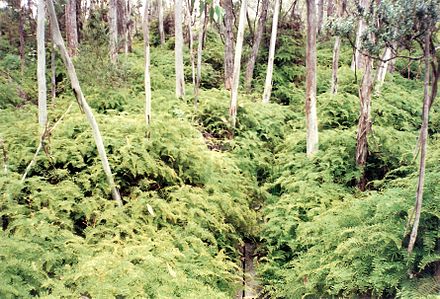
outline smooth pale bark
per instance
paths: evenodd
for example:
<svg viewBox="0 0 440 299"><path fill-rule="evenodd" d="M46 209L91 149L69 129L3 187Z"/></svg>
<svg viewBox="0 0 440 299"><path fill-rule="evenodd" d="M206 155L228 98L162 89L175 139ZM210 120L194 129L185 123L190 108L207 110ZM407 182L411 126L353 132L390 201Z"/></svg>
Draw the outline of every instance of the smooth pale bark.
<svg viewBox="0 0 440 299"><path fill-rule="evenodd" d="M233 80L234 66L234 36L233 32L234 22L234 18L233 5L232 0L220 0L221 5L225 11L224 20L224 31L225 43L224 66L224 77L225 87L227 90L231 90Z"/></svg>
<svg viewBox="0 0 440 299"><path fill-rule="evenodd" d="M37 70L38 92L38 115L39 123L41 130L44 130L47 122L47 99L46 76L46 61L45 38L45 7L44 0L37 0Z"/></svg>
<svg viewBox="0 0 440 299"><path fill-rule="evenodd" d="M66 48L59 27L54 6L52 0L47 0L47 5L49 17L51 24L52 37L54 43L59 50L67 70L71 83L71 85L80 109L84 112L92 130L98 153L100 157L106 177L108 183L111 189L112 197L117 203L120 206L122 206L122 201L118 190L114 181L113 177L106 153L99 127L91 109L86 100L82 92L74 66Z"/></svg>
<svg viewBox="0 0 440 299"><path fill-rule="evenodd" d="M143 31L144 38L145 58L145 76L144 80L145 86L145 116L146 124L148 127L151 123L151 91L150 68L150 56L149 33L149 0L146 0L144 8Z"/></svg>
<svg viewBox="0 0 440 299"><path fill-rule="evenodd" d="M231 120L232 127L235 128L236 123L237 107L238 91L240 75L241 59L242 50L244 35L244 31L246 15L247 5L247 0L242 0L240 11L239 20L239 24L237 34L237 39L235 49L234 63L233 82L231 93L231 100L230 104L229 113Z"/></svg>
<svg viewBox="0 0 440 299"><path fill-rule="evenodd" d="M195 108L196 110L198 106L199 88L200 90L201 81L202 59L203 46L204 38L205 35L208 22L208 14L207 16L208 8L208 4L205 3L205 4L204 8L200 17L200 25L198 37L197 58L196 83L194 103Z"/></svg>
<svg viewBox="0 0 440 299"><path fill-rule="evenodd" d="M183 56L183 42L182 19L182 0L175 0L175 58L176 92L176 97L181 98L184 96L185 92L184 71Z"/></svg>
<svg viewBox="0 0 440 299"><path fill-rule="evenodd" d="M425 167L426 162L427 142L428 134L429 114L430 104L433 99L429 94L430 70L430 34L426 34L424 45L425 76L424 81L424 95L422 117L422 125L420 131L420 161L418 183L416 194L414 217L414 221L408 246L408 253L411 254L413 250L417 236L421 213L424 187Z"/></svg>
<svg viewBox="0 0 440 299"><path fill-rule="evenodd" d="M366 163L368 155L368 142L367 137L371 129L371 99L373 87L373 59L367 55L365 58L365 72L362 78L361 85L359 93L360 105L360 115L358 123L357 133L356 156L356 164L361 167L364 167ZM364 172L358 184L359 189L364 191L367 183Z"/></svg>
<svg viewBox="0 0 440 299"><path fill-rule="evenodd" d="M80 0L68 0L65 7L66 34L67 44L67 48L70 56L76 56L78 49L78 37L77 16L77 9L76 11L77 6L76 1Z"/></svg>
<svg viewBox="0 0 440 299"><path fill-rule="evenodd" d="M263 96L263 103L268 103L270 99L272 87L272 82L273 68L275 52L276 40L277 37L278 19L280 7L280 0L275 0L274 14L273 17L271 37L267 69L266 78Z"/></svg>
<svg viewBox="0 0 440 299"><path fill-rule="evenodd" d="M339 58L340 50L341 38L338 36L335 37L335 42L333 50L332 67L332 73L331 90L332 94L337 94L338 84L338 80ZM337 15L339 18L343 16L343 14L346 4L346 0L342 0L341 3L335 3L339 6L338 7ZM330 6L330 2L329 0L329 4Z"/></svg>
<svg viewBox="0 0 440 299"><path fill-rule="evenodd" d="M193 49L194 39L194 35L192 25L192 14L190 8L186 6L188 18L188 22L187 27L188 25L189 41L189 47L190 57L192 76L193 89L194 95L195 95L197 87L196 86L196 75L195 62L195 58Z"/></svg>
<svg viewBox="0 0 440 299"><path fill-rule="evenodd" d="M165 44L165 40L164 21L164 16L162 0L158 0L157 2L158 8L158 26L159 30L160 40L161 45L163 45Z"/></svg>
<svg viewBox="0 0 440 299"><path fill-rule="evenodd" d="M117 0L109 0L109 33L110 43L109 41L110 49L110 59L112 63L116 63L118 54L118 39L117 12Z"/></svg>
<svg viewBox="0 0 440 299"><path fill-rule="evenodd" d="M362 61L364 57L360 51L362 44L362 36L364 33L366 28L366 24L363 18L364 17L361 17L358 23L358 29L356 37L355 47L355 51L351 66L351 69L354 71L363 67L363 61ZM365 9L369 3L368 0L361 0L359 4Z"/></svg>
<svg viewBox="0 0 440 299"><path fill-rule="evenodd" d="M317 22L317 33L320 34L322 29L324 6L324 1L322 0L317 0L317 11L318 15Z"/></svg>
<svg viewBox="0 0 440 299"><path fill-rule="evenodd" d="M392 55L392 51L390 47L387 47L384 52L382 58L383 61L381 62L378 70L376 79L377 83L375 89L376 87L376 92L379 92L385 80L386 75L390 61L391 55Z"/></svg>
<svg viewBox="0 0 440 299"><path fill-rule="evenodd" d="M258 54L262 38L264 29L266 23L267 13L269 2L269 0L262 0L261 7L261 12L258 23L257 31L254 38L251 55L247 63L245 77L245 87L247 91L250 91L253 77L254 67L255 69L255 64Z"/></svg>
<svg viewBox="0 0 440 299"><path fill-rule="evenodd" d="M307 10L307 35L306 58L306 104L305 102L307 139L306 138L307 148L307 156L312 156L318 149L318 124L316 104L317 76L316 78L317 64L316 41L317 28L316 19L316 8L314 0L306 0Z"/></svg>

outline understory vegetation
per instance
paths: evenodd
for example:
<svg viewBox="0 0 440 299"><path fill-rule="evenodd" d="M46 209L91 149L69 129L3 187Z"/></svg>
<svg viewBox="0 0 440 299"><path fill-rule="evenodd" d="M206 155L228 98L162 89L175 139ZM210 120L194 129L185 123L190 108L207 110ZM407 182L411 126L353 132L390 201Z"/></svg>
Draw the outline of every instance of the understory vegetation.
<svg viewBox="0 0 440 299"><path fill-rule="evenodd" d="M332 41L323 42L318 51L318 113L320 137L320 151L309 160L306 156L304 101L304 38L301 34L291 35L292 25L280 24L279 45L275 56L274 87L270 105L260 103L267 51L259 51L253 91L239 96L237 127L233 130L228 122L229 92L222 87L223 44L215 33L209 32L203 59L202 88L197 111L193 105L192 87L188 84L185 99L177 100L174 94L174 56L172 39L163 47L153 47L151 59L152 105L152 124L147 129L144 118L143 48L139 42L129 55L120 55L116 69L99 50L89 52L85 42L74 61L84 93L94 111L101 130L111 166L124 203L121 208L112 200L88 124L77 106L64 71L57 70L57 96L49 103L49 127L56 125L24 181L22 176L35 153L40 139L37 123L35 57L27 57L28 67L21 71L19 57L0 39L0 147L2 171L0 178L0 214L2 226L0 248L0 298L78 298L83 295L92 298L232 298L242 286L241 246L246 242L257 243L257 272L264 296L269 298L430 298L439 293L440 229L440 138L440 109L436 101L432 107L424 202L418 238L413 255L406 251L416 189L417 171L416 145L419 134L424 83L416 79L406 79L406 64L403 59L396 63L396 71L388 75L380 94L375 94L372 103L372 132L369 137L369 156L365 171L369 183L364 193L355 186L362 173L354 161L359 104L358 90L361 74L350 71L352 50L347 46L341 49L338 95L330 94ZM185 53L186 82L192 81L189 54ZM263 43L269 43L269 36L264 36Z"/></svg>

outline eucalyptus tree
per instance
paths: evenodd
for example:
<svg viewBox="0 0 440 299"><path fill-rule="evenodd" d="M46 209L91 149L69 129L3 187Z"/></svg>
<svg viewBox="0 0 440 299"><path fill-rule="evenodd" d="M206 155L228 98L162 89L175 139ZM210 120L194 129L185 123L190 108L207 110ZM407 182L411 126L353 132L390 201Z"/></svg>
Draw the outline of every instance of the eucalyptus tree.
<svg viewBox="0 0 440 299"><path fill-rule="evenodd" d="M175 60L175 69L176 91L176 97L181 98L184 96L185 92L184 71L183 56L183 44L182 13L183 11L182 0L175 0Z"/></svg>
<svg viewBox="0 0 440 299"><path fill-rule="evenodd" d="M77 1L81 0L67 0L65 8L65 16L66 32L67 48L70 56L76 56L78 49L78 37L77 14Z"/></svg>
<svg viewBox="0 0 440 299"><path fill-rule="evenodd" d="M39 123L41 130L45 130L44 129L47 123L47 99L46 76L46 61L45 38L45 7L44 0L38 0L37 3L37 70L38 92L38 115Z"/></svg>
<svg viewBox="0 0 440 299"><path fill-rule="evenodd" d="M109 34L110 42L109 40L110 50L110 58L112 62L112 63L116 63L118 52L118 45L117 12L117 0L109 0Z"/></svg>
<svg viewBox="0 0 440 299"><path fill-rule="evenodd" d="M277 34L278 22L278 18L280 10L280 0L275 0L273 19L272 26L271 39L270 44L268 61L266 77L263 95L263 103L268 103L270 99L272 87L272 83L273 67L274 62L275 50Z"/></svg>
<svg viewBox="0 0 440 299"><path fill-rule="evenodd" d="M85 114L88 121L91 127L98 153L100 157L105 175L108 183L111 189L112 197L120 207L122 203L121 197L115 183L108 160L103 141L98 124L89 105L86 100L79 83L75 68L67 50L59 28L55 10L52 0L46 0L49 18L51 25L52 38L55 45L59 50L62 58L67 70L68 75L70 79L72 88L78 104L80 108Z"/></svg>
<svg viewBox="0 0 440 299"><path fill-rule="evenodd" d="M145 57L145 71L144 75L145 99L145 115L146 125L149 126L151 122L151 91L150 68L150 54L149 31L149 0L146 0L144 5L143 28L144 43Z"/></svg>
<svg viewBox="0 0 440 299"><path fill-rule="evenodd" d="M362 60L364 57L361 52L360 50L362 46L362 39L367 26L363 17L361 17L358 21L358 25L356 39L354 54L352 61L351 68L353 71L357 69L359 69L363 66L363 62ZM360 15L363 15L367 9L370 3L370 0L360 0L358 4L358 10L360 11Z"/></svg>
<svg viewBox="0 0 440 299"><path fill-rule="evenodd" d="M224 82L226 90L231 90L233 80L234 66L234 34L233 32L235 16L234 15L234 8L232 0L221 0L220 3L225 12L224 19L224 35L225 39L224 60Z"/></svg>
<svg viewBox="0 0 440 299"><path fill-rule="evenodd" d="M333 49L332 64L332 73L331 90L332 94L336 94L337 93L338 85L338 79L339 57L340 53L341 37L338 35L335 36L335 41ZM337 6L337 18L341 18L342 17L345 10L346 4L346 0L336 0L335 3Z"/></svg>
<svg viewBox="0 0 440 299"><path fill-rule="evenodd" d="M160 43L162 46L165 44L165 40L164 21L164 16L163 1L161 0L157 0L158 14L158 28L160 39Z"/></svg>
<svg viewBox="0 0 440 299"><path fill-rule="evenodd" d="M199 26L198 38L197 53L196 76L194 98L194 103L195 109L197 109L198 103L199 91L201 83L202 58L204 40L206 33L209 17L208 12L209 14L209 4L206 0L201 3L201 10Z"/></svg>

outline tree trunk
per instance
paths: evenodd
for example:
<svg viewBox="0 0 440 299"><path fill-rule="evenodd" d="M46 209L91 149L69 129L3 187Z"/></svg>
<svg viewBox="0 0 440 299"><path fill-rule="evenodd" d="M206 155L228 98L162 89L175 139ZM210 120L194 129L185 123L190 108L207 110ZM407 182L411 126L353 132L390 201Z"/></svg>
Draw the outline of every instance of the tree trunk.
<svg viewBox="0 0 440 299"><path fill-rule="evenodd" d="M225 87L227 90L231 90L233 78L234 66L234 33L233 35L234 19L233 4L232 0L221 0L221 5L225 11L224 21L224 25L225 47L224 61L225 83Z"/></svg>
<svg viewBox="0 0 440 299"><path fill-rule="evenodd" d="M122 201L120 195L113 178L100 131L94 115L83 94L76 74L75 68L65 46L59 27L54 6L52 0L48 0L47 3L48 12L51 25L52 35L54 44L58 47L59 50L67 70L71 83L72 88L79 106L81 110L85 113L87 119L91 127L97 148L103 167L104 172L111 189L112 197L117 203L120 206L122 206Z"/></svg>
<svg viewBox="0 0 440 299"><path fill-rule="evenodd" d="M158 8L158 23L160 39L160 42L162 46L165 44L165 40L164 21L164 14L162 0L158 0L157 2Z"/></svg>
<svg viewBox="0 0 440 299"><path fill-rule="evenodd" d="M110 58L112 63L116 63L117 59L118 51L118 45L117 14L117 0L109 0L109 27L110 43L109 41L110 49Z"/></svg>
<svg viewBox="0 0 440 299"><path fill-rule="evenodd" d="M327 18L333 17L334 11L334 4L333 0L328 0L327 3Z"/></svg>
<svg viewBox="0 0 440 299"><path fill-rule="evenodd" d="M318 13L317 28L317 32L319 36L321 33L323 22L324 3L324 0L316 0L318 1L317 6Z"/></svg>
<svg viewBox="0 0 440 299"><path fill-rule="evenodd" d="M127 25L126 9L125 0L116 0L117 8L117 28L118 34L119 46L118 50L123 48L125 53L126 48L128 51L126 23Z"/></svg>
<svg viewBox="0 0 440 299"><path fill-rule="evenodd" d="M40 128L42 133L46 126L47 120L47 100L46 77L46 61L45 38L45 7L44 0L37 0L37 70L38 92L38 108L39 112L38 115Z"/></svg>
<svg viewBox="0 0 440 299"><path fill-rule="evenodd" d="M338 83L338 77L339 61L339 57L341 40L339 36L335 36L335 42L333 51L332 68L332 75L331 90L332 94L336 94L337 93ZM342 0L341 3L336 3L338 4L338 8L337 17L339 18L343 16L344 8L345 10L346 0ZM329 0L329 4L330 6L330 2Z"/></svg>
<svg viewBox="0 0 440 299"><path fill-rule="evenodd" d="M81 42L82 36L83 22L84 18L82 14L83 14L83 12L81 4L81 0L76 0L76 16L77 34L77 39L78 47Z"/></svg>
<svg viewBox="0 0 440 299"><path fill-rule="evenodd" d="M355 48L356 46L355 51L351 66L351 69L354 71L363 67L363 61L362 61L364 57L360 51L360 50L362 46L362 42L361 38L364 33L366 26L363 16L362 15L358 23L358 29L356 37ZM368 5L368 0L360 0L360 6L364 8L365 10Z"/></svg>
<svg viewBox="0 0 440 299"><path fill-rule="evenodd" d="M51 96L52 102L55 100L56 96L56 55L55 50L53 47L51 50Z"/></svg>
<svg viewBox="0 0 440 299"><path fill-rule="evenodd" d="M245 87L248 92L250 92L253 75L255 64L258 54L266 22L267 12L268 8L269 0L262 0L261 7L261 13L259 18L257 31L253 43L252 52L250 57L247 63L245 77Z"/></svg>
<svg viewBox="0 0 440 299"><path fill-rule="evenodd" d="M277 35L278 19L280 7L280 0L275 0L274 14L273 17L271 37L270 45L268 62L266 78L263 96L263 103L268 103L270 99L272 87L272 82L273 68L275 52L276 41Z"/></svg>
<svg viewBox="0 0 440 299"><path fill-rule="evenodd" d="M132 7L129 0L128 2L127 0L127 25L126 23L127 30L126 28L127 34L127 46L126 53L130 53L132 52L133 32L133 28L134 22L132 19Z"/></svg>
<svg viewBox="0 0 440 299"><path fill-rule="evenodd" d="M196 83L196 77L195 60L193 48L194 41L194 37L192 25L192 13L189 7L185 7L187 8L188 19L188 23L189 43L189 49L192 77L193 88L194 96L196 93L196 88L197 90Z"/></svg>
<svg viewBox="0 0 440 299"><path fill-rule="evenodd" d="M183 43L182 20L182 0L175 0L175 63L176 85L176 97L181 98L184 96L185 90L184 74L183 53Z"/></svg>
<svg viewBox="0 0 440 299"><path fill-rule="evenodd" d="M307 141L307 156L312 156L318 149L318 124L316 104L316 98L317 82L316 76L317 64L316 41L317 28L316 27L316 11L315 0L306 0L307 10L307 36L306 59L306 101L305 105L306 115Z"/></svg>
<svg viewBox="0 0 440 299"><path fill-rule="evenodd" d="M19 20L18 20L19 40L19 51L21 66L21 70L22 74L24 72L25 64L25 36L24 25L23 14L23 10L21 6L21 1L16 1L18 2L17 6L18 12L18 16Z"/></svg>
<svg viewBox="0 0 440 299"><path fill-rule="evenodd" d="M78 42L77 19L77 9L76 11L77 6L76 1L80 0L68 0L65 7L65 12L66 32L67 46L69 54L72 57L77 55L78 46Z"/></svg>
<svg viewBox="0 0 440 299"><path fill-rule="evenodd" d="M240 76L241 58L242 48L244 36L244 31L246 15L247 5L247 0L242 0L240 11L239 20L239 24L237 34L237 39L235 48L234 65L233 80L233 84L231 92L231 100L230 104L229 113L231 120L232 127L235 128L236 122L237 108L237 104L239 81Z"/></svg>
<svg viewBox="0 0 440 299"><path fill-rule="evenodd" d="M430 70L430 33L426 33L424 44L425 77L424 80L424 95L422 117L422 123L420 135L420 160L418 184L417 188L415 204L414 221L408 246L408 253L411 254L413 250L417 236L421 213L424 185L425 169L427 145L430 103L432 100L429 94Z"/></svg>
<svg viewBox="0 0 440 299"><path fill-rule="evenodd" d="M149 33L149 4L150 6L149 0L146 0L145 3L144 9L143 32L144 37L145 57L145 76L144 80L145 84L145 97L146 95L145 104L145 114L146 124L148 127L151 123L151 92L150 69L150 56Z"/></svg>
<svg viewBox="0 0 440 299"><path fill-rule="evenodd" d="M388 68L388 67L392 53L391 47L387 47L384 52L382 58L383 61L380 64L379 68L377 72L377 77L376 79L377 83L376 88L376 92L379 92L385 80L386 75Z"/></svg>
<svg viewBox="0 0 440 299"><path fill-rule="evenodd" d="M373 70L373 61L371 57L367 56L365 58L365 72L363 76L359 93L360 105L360 115L358 123L357 134L356 157L356 164L363 168L366 163L368 155L368 145L367 136L371 129L371 97L373 86L373 78L372 74ZM360 190L364 191L366 186L367 180L366 182L365 174L363 174L358 185Z"/></svg>
<svg viewBox="0 0 440 299"><path fill-rule="evenodd" d="M205 35L208 22L208 5L209 4L205 3L204 8L201 14L200 19L200 27L198 37L197 60L197 67L196 82L195 95L194 104L196 110L198 106L198 101L199 91L201 83L201 79L202 59L203 45L204 37Z"/></svg>

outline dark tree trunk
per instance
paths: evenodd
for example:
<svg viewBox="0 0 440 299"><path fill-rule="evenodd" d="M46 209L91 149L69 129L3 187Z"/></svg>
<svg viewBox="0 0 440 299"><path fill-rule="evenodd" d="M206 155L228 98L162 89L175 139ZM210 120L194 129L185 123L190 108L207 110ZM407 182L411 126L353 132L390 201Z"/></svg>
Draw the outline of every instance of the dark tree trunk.
<svg viewBox="0 0 440 299"><path fill-rule="evenodd" d="M70 56L76 56L78 47L77 12L77 3L80 0L68 0L65 7L65 13L66 33L67 45L68 51Z"/></svg>
<svg viewBox="0 0 440 299"><path fill-rule="evenodd" d="M233 4L232 0L221 0L221 5L225 11L224 22L224 27L225 45L224 64L225 86L226 90L231 90L232 84L233 75L234 59L234 35L233 31L234 23L234 19Z"/></svg>

